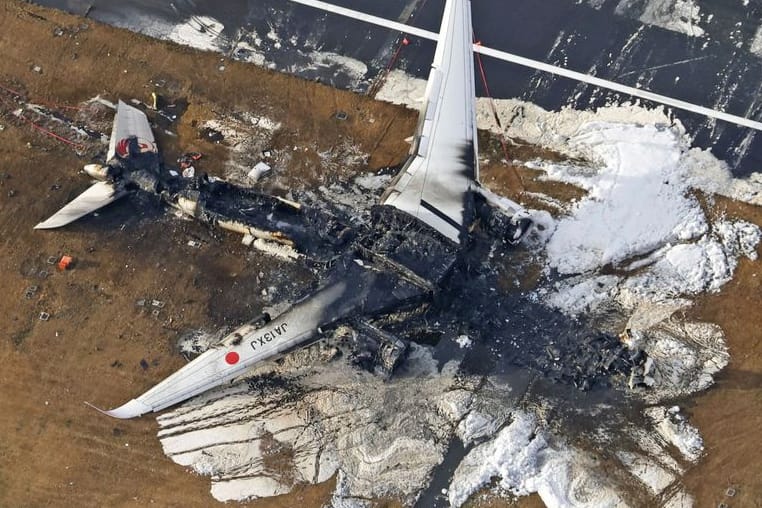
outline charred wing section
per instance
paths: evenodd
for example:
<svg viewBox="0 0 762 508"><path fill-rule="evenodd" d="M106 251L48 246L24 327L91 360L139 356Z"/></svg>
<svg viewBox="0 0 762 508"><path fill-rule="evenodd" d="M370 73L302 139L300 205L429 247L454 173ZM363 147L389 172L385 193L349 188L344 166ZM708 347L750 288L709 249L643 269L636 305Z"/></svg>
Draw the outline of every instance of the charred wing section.
<svg viewBox="0 0 762 508"><path fill-rule="evenodd" d="M244 234L294 247L299 252L315 259L322 259L334 257L347 247L355 236L353 230L337 217L277 196L267 195L220 180L214 181L202 176L193 180L175 193L164 193L163 197L169 204L206 223Z"/></svg>
<svg viewBox="0 0 762 508"><path fill-rule="evenodd" d="M379 205L372 208L372 219L373 229L358 242L362 251L379 263L406 274L410 278L418 281L420 285L433 289L448 275L455 263L459 249L448 238L432 227L418 220L405 212L391 206Z"/></svg>

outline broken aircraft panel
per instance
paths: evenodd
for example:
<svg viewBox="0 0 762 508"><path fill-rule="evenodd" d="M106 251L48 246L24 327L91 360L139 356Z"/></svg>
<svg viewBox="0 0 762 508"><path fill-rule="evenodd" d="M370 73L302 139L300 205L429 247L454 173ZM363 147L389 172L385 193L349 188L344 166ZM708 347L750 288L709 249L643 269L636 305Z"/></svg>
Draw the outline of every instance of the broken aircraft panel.
<svg viewBox="0 0 762 508"><path fill-rule="evenodd" d="M120 102L112 138L113 156L106 171L107 179L122 190L157 193L165 202L188 215L259 240L274 241L314 256L326 255L333 258L319 288L267 323L261 320L241 326L222 341L146 393L105 414L120 418L129 418L168 407L242 375L253 365L316 339L320 331L363 318L375 318L419 308L436 299L468 246L468 229L473 219L478 180L470 6L469 0L447 0L441 34L411 155L379 206L373 207L370 224L360 224L349 229L339 217L220 181L200 177L187 179L169 176L160 165L146 117L138 110ZM510 201L486 201L482 200L508 217L502 235L512 244L526 232L529 222L519 205ZM396 341L382 341L386 346L378 356L388 368L398 361L402 348Z"/></svg>
<svg viewBox="0 0 762 508"><path fill-rule="evenodd" d="M443 242L440 234L400 211L387 207L386 213L376 215L379 220L376 230L385 232L367 239L362 249L343 256L335 263L322 286L267 323L261 320L243 325L228 335L219 343L144 394L115 409L103 413L119 418L130 418L171 406L221 384L229 382L240 376L257 363L284 353L319 338L318 331L338 326L360 316L378 316L426 301L430 298L432 287L447 275L456 261L457 251L447 242ZM417 259L419 263L410 263L412 273L418 272L431 276L422 284L418 275L411 277L406 271L389 270L388 259L405 260ZM394 344L381 353L385 365L394 365L401 346ZM426 245L439 250L428 252L439 262L431 266L421 254L426 251ZM405 237L416 238L411 241L398 241ZM361 258L356 256L361 253L371 253Z"/></svg>

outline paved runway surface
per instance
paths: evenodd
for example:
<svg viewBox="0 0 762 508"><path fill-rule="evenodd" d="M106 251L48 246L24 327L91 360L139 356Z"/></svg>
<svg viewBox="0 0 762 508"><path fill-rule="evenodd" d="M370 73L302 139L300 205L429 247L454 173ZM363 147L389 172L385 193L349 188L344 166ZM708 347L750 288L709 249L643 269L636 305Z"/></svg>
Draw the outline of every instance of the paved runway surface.
<svg viewBox="0 0 762 508"><path fill-rule="evenodd" d="M473 4L474 36L488 46L680 99L748 118L761 119L759 98L762 85L762 36L757 34L762 18L762 7L710 0L686 10L685 4L668 0L546 0L541 8L532 0L482 0ZM227 42L229 52L246 34L257 33L258 49L273 68L331 82L338 87L366 89L376 74L387 66L402 37L398 33L281 0L239 0L231 3L206 0L179 0L158 6L148 0L37 0L40 4L63 8L108 23L154 34L158 31L198 16L209 16L223 24L222 39ZM520 98L552 110L568 105L582 109L630 98L485 57L484 61L492 95L501 98ZM762 142L758 133L689 113L676 111L699 147L712 147L713 152L732 166L737 177L759 170L762 166ZM338 5L437 31L444 0L390 0L381 3L368 0L335 0ZM411 44L402 50L397 65L413 75L425 76L435 48L432 42L411 38ZM353 79L331 65L312 65L308 49L350 57L368 66L361 79Z"/></svg>

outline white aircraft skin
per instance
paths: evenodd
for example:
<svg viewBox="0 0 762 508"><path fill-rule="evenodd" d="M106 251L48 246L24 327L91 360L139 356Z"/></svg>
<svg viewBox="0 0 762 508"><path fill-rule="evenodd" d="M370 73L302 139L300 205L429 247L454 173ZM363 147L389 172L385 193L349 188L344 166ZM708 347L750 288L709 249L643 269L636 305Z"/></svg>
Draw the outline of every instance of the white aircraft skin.
<svg viewBox="0 0 762 508"><path fill-rule="evenodd" d="M425 99L420 113L418 127L409 157L395 180L382 197L381 202L404 211L431 226L458 244L465 233L463 225L469 223L468 200L463 198L472 192L481 195L489 206L502 211L515 221L522 219L528 220L528 215L520 205L506 198L496 196L479 184L479 175L472 34L470 1L459 1L446 5L440 35L426 88ZM513 241L517 241L526 229L519 228Z"/></svg>
<svg viewBox="0 0 762 508"><path fill-rule="evenodd" d="M102 207L115 201L119 198L125 195L125 193L117 191L112 184L104 181L96 181L86 190L48 219L36 225L34 229L51 229L61 227L70 223Z"/></svg>
<svg viewBox="0 0 762 508"><path fill-rule="evenodd" d="M478 167L476 143L475 96L470 2L455 2L446 7L443 17L441 33L449 34L438 43L428 81L423 105L419 119L418 134L411 148L411 154L395 181L382 198L383 203L396 207L414 216L433 227L455 242L460 242L461 226L467 222L464 198L478 179Z"/></svg>
<svg viewBox="0 0 762 508"><path fill-rule="evenodd" d="M409 157L398 176L382 198L385 211L395 207L409 219L425 224L447 243L455 247L464 241L475 193L482 196L488 205L500 210L514 221L525 221L512 240L518 240L526 229L526 212L517 204L480 187L478 182L472 32L469 0L447 0L436 51L416 134ZM364 300L384 287L385 275L375 268L360 268L351 261L343 268L355 270L341 282L335 280L265 324L259 322L243 325L227 336L218 344L142 395L113 410L102 412L115 418L130 418L161 410L237 378L257 363L288 351L314 338L318 329L362 314L366 307L379 308L395 298L376 297L376 301L369 304ZM412 283L395 288L397 302L415 296L416 288L425 287L425 281L415 281L416 274L409 271L402 276ZM145 149L151 150L151 143L145 143Z"/></svg>
<svg viewBox="0 0 762 508"><path fill-rule="evenodd" d="M328 286L303 301L296 304L287 311L262 326L248 323L238 328L228 335L217 345L210 349L142 395L115 409L101 412L116 418L130 418L169 407L208 390L213 387L229 382L244 373L253 365L291 349L313 337L319 326L327 324L323 319L325 308L337 302L344 293L344 283L339 282ZM333 315L337 318L347 317L344 313ZM347 312L354 310L348 307Z"/></svg>
<svg viewBox="0 0 762 508"><path fill-rule="evenodd" d="M84 172L96 180L94 184L48 219L36 225L34 229L52 229L64 226L80 218L113 202L127 194L124 190L119 189L112 183L108 181L108 168L99 164L89 164L84 167ZM124 158L129 156L128 151L129 138L133 136L137 137L138 148L142 152L158 153L154 137L145 114L137 109L119 101L117 107L117 112L110 139L107 160L111 160L117 156Z"/></svg>
<svg viewBox="0 0 762 508"><path fill-rule="evenodd" d="M441 34L411 155L382 202L403 211L404 220L420 221L432 228L428 234L442 238L444 252L450 255L462 240L475 193L479 193L476 142L474 81L469 0L447 0ZM401 275L345 260L345 270L354 275L339 281L335 280L265 324L251 323L241 326L216 345L142 395L115 409L101 412L116 418L131 418L166 408L241 376L255 364L283 353L314 338L318 329L395 303L406 301L432 289L411 270L401 267L404 281L387 292L388 282ZM518 204L506 199L487 199L488 203L510 215L522 210ZM384 268L395 264L387 259ZM523 225L517 236L526 230Z"/></svg>

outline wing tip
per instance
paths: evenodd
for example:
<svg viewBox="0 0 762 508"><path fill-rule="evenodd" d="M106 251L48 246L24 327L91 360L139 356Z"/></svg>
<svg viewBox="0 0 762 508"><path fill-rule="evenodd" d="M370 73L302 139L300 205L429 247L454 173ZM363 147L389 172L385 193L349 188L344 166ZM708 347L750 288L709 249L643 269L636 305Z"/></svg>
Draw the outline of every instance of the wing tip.
<svg viewBox="0 0 762 508"><path fill-rule="evenodd" d="M119 407L111 410L103 410L90 403L85 400L84 404L93 409L105 415L119 419L128 419L141 416L146 413L153 411L153 408L142 403L135 398Z"/></svg>

